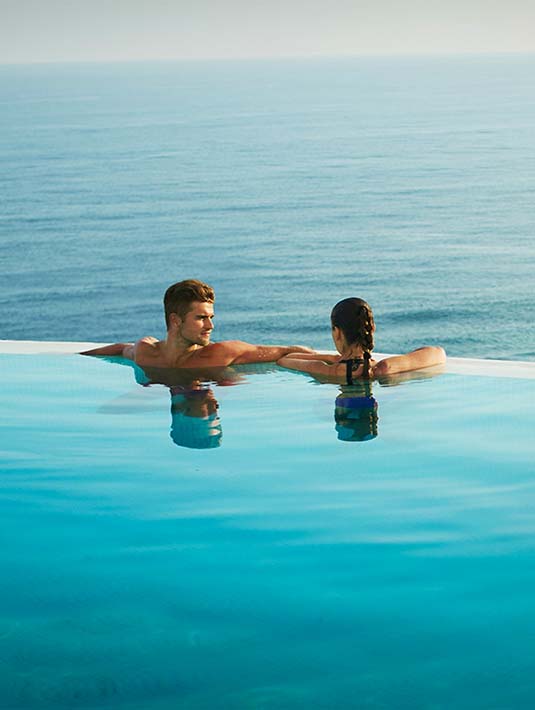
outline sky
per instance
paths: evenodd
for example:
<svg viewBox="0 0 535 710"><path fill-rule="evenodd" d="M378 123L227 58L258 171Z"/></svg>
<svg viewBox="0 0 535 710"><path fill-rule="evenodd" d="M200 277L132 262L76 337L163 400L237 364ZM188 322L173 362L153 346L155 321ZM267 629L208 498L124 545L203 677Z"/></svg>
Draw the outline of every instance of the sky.
<svg viewBox="0 0 535 710"><path fill-rule="evenodd" d="M0 63L19 63L188 59L358 55L367 54L451 54L535 51L535 0L67 0L0 0Z"/></svg>

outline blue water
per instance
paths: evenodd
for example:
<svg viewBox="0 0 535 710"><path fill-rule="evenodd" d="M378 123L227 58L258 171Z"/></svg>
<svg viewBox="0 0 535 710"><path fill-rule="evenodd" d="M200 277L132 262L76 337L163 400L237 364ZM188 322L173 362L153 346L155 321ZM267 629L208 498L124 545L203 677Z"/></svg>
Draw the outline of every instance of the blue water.
<svg viewBox="0 0 535 710"><path fill-rule="evenodd" d="M535 360L532 326L535 314L535 88L535 55L444 58L384 58L283 61L14 66L0 66L0 338L115 341L165 333L160 299L167 285L184 277L199 277L214 285L217 292L217 337L264 342L300 342L318 347L330 347L328 317L333 302L350 294L365 297L377 312L377 350L392 353L427 343L442 343L451 355Z"/></svg>
<svg viewBox="0 0 535 710"><path fill-rule="evenodd" d="M0 706L9 710L105 709L164 710L308 710L456 708L470 710L532 707L535 696L535 548L533 442L535 381L446 375L372 387L377 406L376 436L360 441L340 440L333 415L339 386L312 384L307 377L278 369L242 369L239 381L229 372L224 384L210 383L222 434L218 446L203 450L176 445L171 437L170 392L164 385L139 386L130 367L74 356L0 356L2 419L0 497L2 532L0 603Z"/></svg>

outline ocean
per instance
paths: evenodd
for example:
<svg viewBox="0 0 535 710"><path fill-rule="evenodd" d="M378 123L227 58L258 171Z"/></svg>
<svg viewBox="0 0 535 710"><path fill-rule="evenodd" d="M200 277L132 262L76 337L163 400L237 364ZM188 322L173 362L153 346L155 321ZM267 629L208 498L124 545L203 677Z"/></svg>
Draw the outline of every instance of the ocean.
<svg viewBox="0 0 535 710"><path fill-rule="evenodd" d="M0 339L123 341L165 333L161 298L169 283L194 276L216 287L216 339L238 338L259 343L299 343L331 349L329 313L337 299L355 295L370 301L377 319L376 350L398 353L425 344L442 344L451 356L535 360L535 55L346 58L326 59L0 66Z"/></svg>

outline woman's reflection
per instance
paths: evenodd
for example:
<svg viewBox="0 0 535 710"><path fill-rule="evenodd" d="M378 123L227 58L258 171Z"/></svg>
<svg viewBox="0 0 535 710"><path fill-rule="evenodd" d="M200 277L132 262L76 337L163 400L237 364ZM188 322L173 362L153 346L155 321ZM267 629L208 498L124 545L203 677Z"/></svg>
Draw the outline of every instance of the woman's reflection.
<svg viewBox="0 0 535 710"><path fill-rule="evenodd" d="M357 385L340 387L340 394L336 397L334 417L335 421L335 429L340 441L361 442L370 440L377 437L378 405L372 394L372 386L370 381L363 381Z"/></svg>
<svg viewBox="0 0 535 710"><path fill-rule="evenodd" d="M409 382L429 379L442 373L442 367L424 369L423 370L400 373L394 375L381 377L374 380L362 380L351 385L340 385L340 392L335 401L335 429L338 435L338 439L343 441L360 442L372 440L378 436L378 404L372 393L372 386L391 387L409 383Z"/></svg>

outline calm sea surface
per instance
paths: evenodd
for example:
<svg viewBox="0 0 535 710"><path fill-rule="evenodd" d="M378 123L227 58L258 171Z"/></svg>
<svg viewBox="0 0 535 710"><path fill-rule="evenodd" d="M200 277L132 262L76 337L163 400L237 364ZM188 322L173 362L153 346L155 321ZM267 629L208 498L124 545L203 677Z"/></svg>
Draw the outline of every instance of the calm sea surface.
<svg viewBox="0 0 535 710"><path fill-rule="evenodd" d="M451 355L535 360L535 55L475 58L362 59L0 67L0 339L88 340L115 341L165 333L160 300L167 285L184 277L201 277L217 290L217 337L264 342L301 342L319 347L330 347L328 317L333 303L352 294L367 298L377 314L377 349L392 353L427 343L442 343Z"/></svg>

